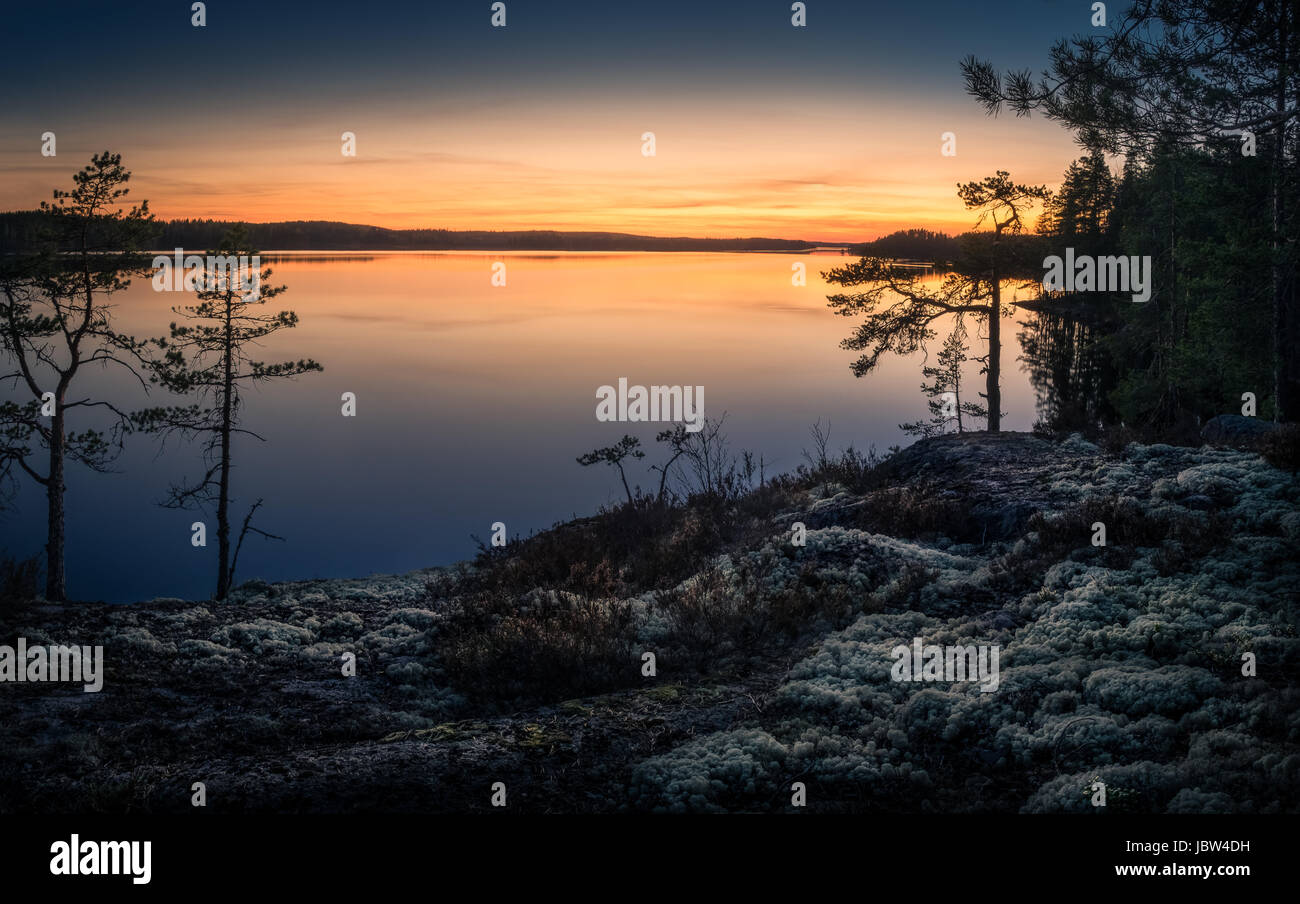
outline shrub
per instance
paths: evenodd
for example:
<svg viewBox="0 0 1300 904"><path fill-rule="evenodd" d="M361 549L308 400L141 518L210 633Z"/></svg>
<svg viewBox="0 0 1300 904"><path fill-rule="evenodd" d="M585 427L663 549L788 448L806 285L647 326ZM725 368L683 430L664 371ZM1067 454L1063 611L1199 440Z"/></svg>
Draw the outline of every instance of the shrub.
<svg viewBox="0 0 1300 904"><path fill-rule="evenodd" d="M550 591L522 600L499 593L471 595L451 603L430 638L452 683L468 696L502 703L516 701L552 701L605 692L641 680L635 654L636 625L631 603L615 599L591 598L569 593Z"/></svg>
<svg viewBox="0 0 1300 904"><path fill-rule="evenodd" d="M889 487L868 494L859 508L856 525L861 529L904 539L932 538L941 535L960 540L976 540L982 535L979 526L971 516L968 503L956 494L946 493L944 488L932 483L924 483L916 486Z"/></svg>
<svg viewBox="0 0 1300 904"><path fill-rule="evenodd" d="M794 579L778 579L772 560L743 557L734 571L714 565L678 587L655 594L655 606L669 626L668 643L697 668L718 664L719 658L733 652L748 654L782 652L815 633L844 626L863 611L877 611L888 601L865 593L855 600L852 588L840 577L820 571L814 562L804 562Z"/></svg>
<svg viewBox="0 0 1300 904"><path fill-rule="evenodd" d="M1132 564L1140 547L1157 549L1153 561L1160 574L1167 576L1194 566L1207 552L1230 544L1231 517L1223 511L1194 512L1176 507L1153 511L1141 505L1135 498L1112 494L1087 497L1078 507L1062 513L1035 513L1027 523L1032 538L993 563L992 569L1000 587L1028 587L1040 581L1048 568L1079 550L1091 550L1107 568L1124 569ZM1107 546L1091 547L1092 525L1098 521L1106 525Z"/></svg>
<svg viewBox="0 0 1300 904"><path fill-rule="evenodd" d="M872 445L864 454L851 445L836 456L828 452L830 426L823 430L819 423L810 428L815 447L812 452L805 450L803 454L808 463L797 468L796 475L801 485L806 488L827 483L840 484L856 493L862 493L881 485L881 465L888 459L889 455L880 455Z"/></svg>
<svg viewBox="0 0 1300 904"><path fill-rule="evenodd" d="M321 626L320 635L326 638L333 638L348 639L353 638L360 634L364 626L362 618L357 614L345 611L338 614L329 619Z"/></svg>
<svg viewBox="0 0 1300 904"><path fill-rule="evenodd" d="M1264 458L1276 468L1296 474L1300 469L1300 424L1285 424L1263 440L1260 451Z"/></svg>
<svg viewBox="0 0 1300 904"><path fill-rule="evenodd" d="M655 605L664 615L670 627L670 638L673 645L682 649L698 667L727 647L748 649L754 645L762 631L762 618L756 608L732 582L727 574L715 565L678 587L655 594Z"/></svg>
<svg viewBox="0 0 1300 904"><path fill-rule="evenodd" d="M640 582L652 587L670 586L691 574L721 546L722 532L730 523L724 508L709 500L677 507L641 495L628 504L605 509L592 517L557 525L552 529L480 554L464 585L473 590L517 594L540 588L571 591L576 593L627 596Z"/></svg>

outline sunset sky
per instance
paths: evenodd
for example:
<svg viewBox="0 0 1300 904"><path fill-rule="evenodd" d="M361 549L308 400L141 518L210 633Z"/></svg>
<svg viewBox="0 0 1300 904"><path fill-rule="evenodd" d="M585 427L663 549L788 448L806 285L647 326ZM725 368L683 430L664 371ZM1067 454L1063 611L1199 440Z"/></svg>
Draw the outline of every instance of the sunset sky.
<svg viewBox="0 0 1300 904"><path fill-rule="evenodd" d="M1034 0L987 4L809 0L807 28L791 27L790 2L611 3L507 1L507 28L490 27L490 2L270 4L212 0L205 29L190 26L190 3L42 3L8 13L7 55L1 60L0 209L32 209L102 148L120 152L134 175L132 196L148 198L157 216L255 220L326 219L399 228L608 230L647 234L860 240L914 225L959 232L972 224L954 193L956 184L1008 168L1017 180L1054 185L1078 150L1065 130L1041 119L987 118L962 89L958 62L971 52L1004 68L1042 68L1053 39L1089 31L1090 3ZM56 132L58 157L41 157L40 134ZM347 129L357 135L357 157L342 156L340 136ZM940 156L940 134L957 134L957 156ZM641 134L655 132L657 156L641 156Z"/></svg>

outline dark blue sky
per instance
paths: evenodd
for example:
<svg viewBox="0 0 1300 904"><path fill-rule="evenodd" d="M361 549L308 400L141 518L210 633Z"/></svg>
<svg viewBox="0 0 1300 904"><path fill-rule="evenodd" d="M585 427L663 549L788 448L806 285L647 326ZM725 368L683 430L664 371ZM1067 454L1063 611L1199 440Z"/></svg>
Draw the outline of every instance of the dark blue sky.
<svg viewBox="0 0 1300 904"><path fill-rule="evenodd" d="M30 113L55 102L84 109L195 96L273 94L284 104L312 104L320 99L443 90L474 97L508 86L537 91L689 91L692 85L766 88L794 81L812 91L863 86L917 94L959 86L956 62L968 53L991 57L1003 66L1041 66L1052 39L1089 30L1090 2L1047 0L873 2L861 0L809 0L807 29L790 28L790 3L723 0L685 4L624 2L508 0L508 27L489 28L490 2L352 2L278 3L212 0L206 29L191 28L189 4L182 2L42 3L6 10L6 54L0 62L7 114Z"/></svg>

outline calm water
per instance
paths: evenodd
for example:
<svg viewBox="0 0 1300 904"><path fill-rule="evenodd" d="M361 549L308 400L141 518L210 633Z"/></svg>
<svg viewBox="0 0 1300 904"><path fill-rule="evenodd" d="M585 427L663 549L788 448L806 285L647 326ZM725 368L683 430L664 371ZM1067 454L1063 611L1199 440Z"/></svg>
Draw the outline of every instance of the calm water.
<svg viewBox="0 0 1300 904"><path fill-rule="evenodd" d="M254 357L269 361L314 357L326 371L248 390L245 425L268 440L242 439L235 448L234 518L261 496L258 524L287 542L248 537L235 581L341 577L405 571L468 558L496 520L505 522L512 537L592 510L623 495L615 472L604 466L578 467L576 456L632 432L649 452L628 476L648 488L657 487L655 424L600 423L595 419L596 387L617 382L703 386L706 416L726 414L731 447L763 455L769 475L797 467L813 421L832 423L832 447L907 444L897 424L927 417L918 359L885 358L877 373L856 380L847 367L855 354L838 348L854 323L829 311L819 270L852 260L838 255L611 253L381 253L368 256L291 255L273 260L274 282L289 289L269 306L297 311L301 326L273 335ZM110 476L68 466L68 585L72 597L124 601L164 596L207 598L215 582L215 525L212 516L157 507L170 482L201 474L198 450L172 441L160 455L156 438L136 436ZM194 300L139 281L116 299L118 327L139 337L165 334L173 305ZM1003 429L1026 430L1035 420L1035 396L1020 362L1016 322L1022 314L1003 323ZM26 478L11 510L0 514L0 542L10 554L33 555L44 546L44 500ZM93 392L134 408L147 401L122 375L95 371L82 375L80 398ZM191 547L190 524L208 522L209 547ZM358 417L341 417L340 395L356 392ZM791 264L807 263L807 286L791 286ZM507 286L491 285L492 262L507 264ZM966 389L972 398L983 382L971 364ZM176 399L155 391L152 404Z"/></svg>

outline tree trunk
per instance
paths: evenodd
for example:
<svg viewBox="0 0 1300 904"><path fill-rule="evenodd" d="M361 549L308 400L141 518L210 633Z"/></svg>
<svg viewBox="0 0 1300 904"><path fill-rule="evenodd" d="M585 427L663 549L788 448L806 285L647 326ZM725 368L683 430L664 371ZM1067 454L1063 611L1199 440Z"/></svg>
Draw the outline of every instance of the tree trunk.
<svg viewBox="0 0 1300 904"><path fill-rule="evenodd" d="M626 492L629 506L631 505L633 501L629 486L626 480L626 477L623 469L621 463L615 463L617 464L621 479Z"/></svg>
<svg viewBox="0 0 1300 904"><path fill-rule="evenodd" d="M217 514L219 569L215 599L224 600L229 592L230 572L229 490L233 407L233 340L228 298L227 302L226 331L224 350L224 372L220 453L219 493Z"/></svg>
<svg viewBox="0 0 1300 904"><path fill-rule="evenodd" d="M662 502L664 497L667 473L677 459L682 453L679 451L674 454L664 466L661 475L661 479L657 497L657 501ZM626 489L626 482L624 479L625 487Z"/></svg>
<svg viewBox="0 0 1300 904"><path fill-rule="evenodd" d="M56 406L51 429L48 481L46 485L48 508L46 559L46 600L53 602L66 602L65 551L65 514L64 503L65 481L65 455L66 439L62 396L55 399Z"/></svg>
<svg viewBox="0 0 1300 904"><path fill-rule="evenodd" d="M992 280L988 336L989 348L986 391L988 407L988 433L1000 433L1000 314L1001 310L1000 293L1000 282L998 266L999 242L995 235L993 247Z"/></svg>
<svg viewBox="0 0 1300 904"><path fill-rule="evenodd" d="M1293 326L1286 289L1283 234L1285 229L1284 203L1285 153L1285 119L1288 72L1287 50L1289 38L1287 4L1278 5L1278 41L1279 57L1276 81L1276 109L1278 116L1272 153L1271 170L1272 231L1272 264L1271 268L1273 320L1274 421L1282 421L1294 418L1296 402L1292 359L1294 352L1290 337Z"/></svg>
<svg viewBox="0 0 1300 904"><path fill-rule="evenodd" d="M960 434L964 432L962 417L960 389L960 372L958 370L954 384L953 394L956 405L956 412L958 432Z"/></svg>
<svg viewBox="0 0 1300 904"><path fill-rule="evenodd" d="M225 600L229 589L229 567L230 547L229 514L230 428L227 421L221 432L221 461L219 483L219 493L217 513L218 553L219 560L218 565L217 588L214 599Z"/></svg>

